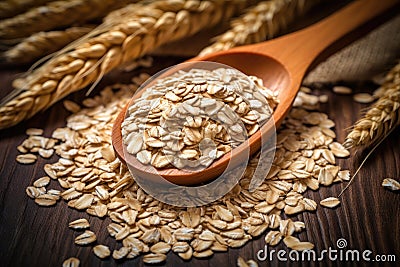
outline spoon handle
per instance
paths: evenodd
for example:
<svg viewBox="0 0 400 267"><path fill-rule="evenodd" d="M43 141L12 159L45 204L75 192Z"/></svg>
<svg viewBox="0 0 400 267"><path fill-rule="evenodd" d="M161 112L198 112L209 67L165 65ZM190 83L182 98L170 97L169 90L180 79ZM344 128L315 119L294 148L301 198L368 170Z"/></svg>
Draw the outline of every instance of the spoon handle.
<svg viewBox="0 0 400 267"><path fill-rule="evenodd" d="M236 49L232 49L232 51L249 51L256 52L270 56L281 62L291 73L295 74L301 79L311 64L318 55L344 36L349 34L367 22L379 16L400 3L398 0L357 0L328 17L309 27L288 35L262 43L240 47Z"/></svg>

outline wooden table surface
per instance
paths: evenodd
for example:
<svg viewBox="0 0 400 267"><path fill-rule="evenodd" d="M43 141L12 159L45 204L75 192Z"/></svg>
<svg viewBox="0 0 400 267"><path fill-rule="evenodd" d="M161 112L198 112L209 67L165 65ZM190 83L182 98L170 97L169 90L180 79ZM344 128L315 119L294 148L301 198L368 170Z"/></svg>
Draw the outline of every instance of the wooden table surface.
<svg viewBox="0 0 400 267"><path fill-rule="evenodd" d="M65 201L60 201L56 206L48 208L36 205L25 193L25 188L38 178L44 175L43 164L56 161L58 157L54 156L49 160L39 159L34 165L20 165L14 160L19 153L15 148L26 138L25 131L31 127L45 128L45 136L49 136L55 128L64 126L67 113L59 102L50 109L15 127L0 131L0 266L61 266L65 259L73 256L79 258L82 266L144 266L140 257L129 261L117 262L113 259L99 260L91 251L91 247L79 247L74 244L74 239L77 233L68 228L68 222L78 218L87 218L101 243L109 244L112 249L118 245L108 234L106 227L111 220L97 218L67 207ZM371 260L377 255L395 255L399 267L400 257L400 194L386 190L380 185L384 177L400 178L400 129L397 129L384 141L363 167L351 186L341 198L342 204L336 209L318 208L316 212L306 212L290 218L306 222L306 229L298 237L314 243L317 253L329 248L337 249L337 240L346 239L347 245L343 250L349 249L361 251L371 250ZM315 94L329 94L329 103L321 105L321 110L329 114L336 124L335 130L339 141L343 141L348 128L361 116L361 110L367 106L352 101L351 97L331 94L329 84L314 90ZM173 253L168 253L167 266L235 266L238 255L248 259L256 259L257 252L264 248L265 240L261 237L250 242L240 249L230 249L225 253L216 253L213 257L203 260L193 259L187 263ZM24 69L10 69L2 67L0 71L1 97L11 90L11 80ZM329 196L336 196L346 184L342 183L326 188L322 188L316 192L306 191L305 196L318 201ZM349 169L353 174L366 152L353 151L353 156L347 159L338 160L338 164L344 169ZM377 265L378 261L370 262L347 262L339 259L331 261L326 258L322 261L311 264L318 266ZM155 58L156 66L150 70L149 74L183 60L178 58ZM128 81L132 73L114 73L104 79L99 87L118 81ZM279 265L293 266L292 262L279 262L275 256L273 262L259 261L260 266ZM69 98L77 100L83 98L83 93L78 93ZM374 89L369 85L353 84L354 87ZM386 266L396 266L395 262L387 262ZM288 250L281 244L274 248ZM56 183L52 181L51 188L58 188ZM293 264L307 266L309 262Z"/></svg>

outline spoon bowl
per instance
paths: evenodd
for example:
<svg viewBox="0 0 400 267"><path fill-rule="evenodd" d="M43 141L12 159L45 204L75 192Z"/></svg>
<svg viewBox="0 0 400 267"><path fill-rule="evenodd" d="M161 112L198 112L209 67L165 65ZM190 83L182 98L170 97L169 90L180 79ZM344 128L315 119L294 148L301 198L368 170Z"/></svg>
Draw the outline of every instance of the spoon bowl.
<svg viewBox="0 0 400 267"><path fill-rule="evenodd" d="M127 152L122 140L121 125L126 116L128 108L132 105L135 100L141 97L144 92L158 80L169 76L180 70L188 71L196 68L213 70L222 67L231 68L239 64L242 57L253 57L257 61L263 60L264 69L254 68L253 74L247 71L247 75L263 76L262 69L268 73L268 68L272 68L282 73L275 73L281 77L281 87L269 77L264 77L270 81L271 86L278 86L274 89L278 90L288 85L290 80L288 73L280 63L264 55L242 53L238 53L236 57L227 57L226 60L230 67L225 63L224 56L215 59L211 62L207 61L193 61L180 64L165 70L155 75L143 84L119 114L114 123L112 140L115 151L120 160L127 164L129 168L135 175L149 179L153 182L163 182L160 178L160 176L169 182L179 185L196 185L210 181L226 171L230 170L241 163L251 155L258 151L260 147L260 141L272 135L274 138L276 124L273 117L263 125L263 131L258 131L237 147L214 162L204 170L196 170L168 168L157 169L150 165L144 165L137 160L135 156ZM245 65L241 64L242 68L250 67L251 64Z"/></svg>
<svg viewBox="0 0 400 267"><path fill-rule="evenodd" d="M173 168L159 169L141 164L134 156L124 152L121 130L121 124L125 117L127 109L134 99L140 97L143 91L135 94L131 101L120 113L114 124L112 138L114 148L119 158L129 166L131 171L135 175L156 181L160 181L160 176L166 180L178 185L194 185L210 181L222 174L229 164L235 166L243 162L243 156L248 150L251 155L258 151L262 145L261 140L266 140L271 131L278 127L289 111L299 89L304 76L314 61L320 54L328 49L331 54L342 47L344 43L334 46L339 40L346 39L346 44L355 39L354 31L361 26L399 5L399 1L393 0L378 1L374 0L360 0L352 3L325 19L303 30L269 41L253 45L249 45L200 57L193 58L187 62L209 61L221 63L235 68L248 75L253 75L262 79L265 86L274 91L278 92L279 103L273 114L273 119L264 125L244 143L214 162L204 170L189 172ZM369 30L379 24L375 23ZM326 52L323 56L329 56ZM168 71L162 75L168 75Z"/></svg>

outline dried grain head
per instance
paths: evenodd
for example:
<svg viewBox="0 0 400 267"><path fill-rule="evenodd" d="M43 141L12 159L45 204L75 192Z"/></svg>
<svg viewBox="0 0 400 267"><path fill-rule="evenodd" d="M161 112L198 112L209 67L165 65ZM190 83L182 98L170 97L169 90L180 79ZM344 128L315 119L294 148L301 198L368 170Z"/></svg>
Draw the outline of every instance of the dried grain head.
<svg viewBox="0 0 400 267"><path fill-rule="evenodd" d="M115 67L139 57L162 44L182 37L191 35L202 29L213 25L232 16L237 10L243 6L244 2L239 0L229 1L156 1L146 5L128 6L126 14L120 17L112 16L108 19L87 37L79 42L68 47L38 69L25 78L14 83L21 92L18 96L7 99L0 108L0 128L5 128L16 124L22 120L29 118L38 112L47 108L68 94L83 88L89 84L99 80L103 75Z"/></svg>

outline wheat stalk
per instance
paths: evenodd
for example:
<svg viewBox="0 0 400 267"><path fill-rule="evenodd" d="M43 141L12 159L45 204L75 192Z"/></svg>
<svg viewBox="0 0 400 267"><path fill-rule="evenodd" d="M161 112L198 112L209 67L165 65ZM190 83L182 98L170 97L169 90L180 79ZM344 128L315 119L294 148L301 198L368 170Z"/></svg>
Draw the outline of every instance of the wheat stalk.
<svg viewBox="0 0 400 267"><path fill-rule="evenodd" d="M344 146L347 148L362 146L368 146L375 143L384 137L393 128L400 124L400 63L393 68L389 72L386 77L386 81L380 90L382 94L379 98L376 103L374 103L366 113L363 118L356 122L351 131L347 136L344 142Z"/></svg>
<svg viewBox="0 0 400 267"><path fill-rule="evenodd" d="M164 0L153 2L147 5L137 4L126 8L132 9L126 15L113 17L93 31L92 35L75 44L56 56L24 79L20 80L14 84L20 87L21 95L14 92L14 96L3 102L0 108L0 129L12 126L23 120L31 117L38 112L47 108L67 95L97 81L106 73L115 67L139 57L158 46L167 42L191 35L206 27L214 25L230 17L246 3L241 0L222 1L224 0L206 1L192 0L188 1L180 0Z"/></svg>
<svg viewBox="0 0 400 267"><path fill-rule="evenodd" d="M214 43L200 51L200 56L218 51L229 49L236 46L254 43L273 38L279 32L286 28L288 24L294 20L298 16L305 13L310 7L316 4L320 0L312 0L308 1L300 0L272 0L268 1L263 1L252 7L246 10L242 16L232 21L230 29L221 35L214 38Z"/></svg>
<svg viewBox="0 0 400 267"><path fill-rule="evenodd" d="M53 0L8 0L0 2L0 19L8 18L16 15L22 12L24 12L30 8L42 5L48 2L55 1Z"/></svg>
<svg viewBox="0 0 400 267"><path fill-rule="evenodd" d="M5 39L9 39L27 37L34 33L42 31L47 31L59 27L69 26L75 23L81 24L92 19L103 17L111 10L119 8L133 1L125 0L67 0L65 1L57 1L48 3L47 5L34 8L24 13L8 19L0 21L0 38Z"/></svg>
<svg viewBox="0 0 400 267"><path fill-rule="evenodd" d="M17 45L13 47L7 51L3 53L2 58L7 62L15 64L28 63L55 52L64 47L68 44L88 33L94 28L90 26L84 27L72 27L65 30L58 31L42 32L36 33L29 37L23 40Z"/></svg>

